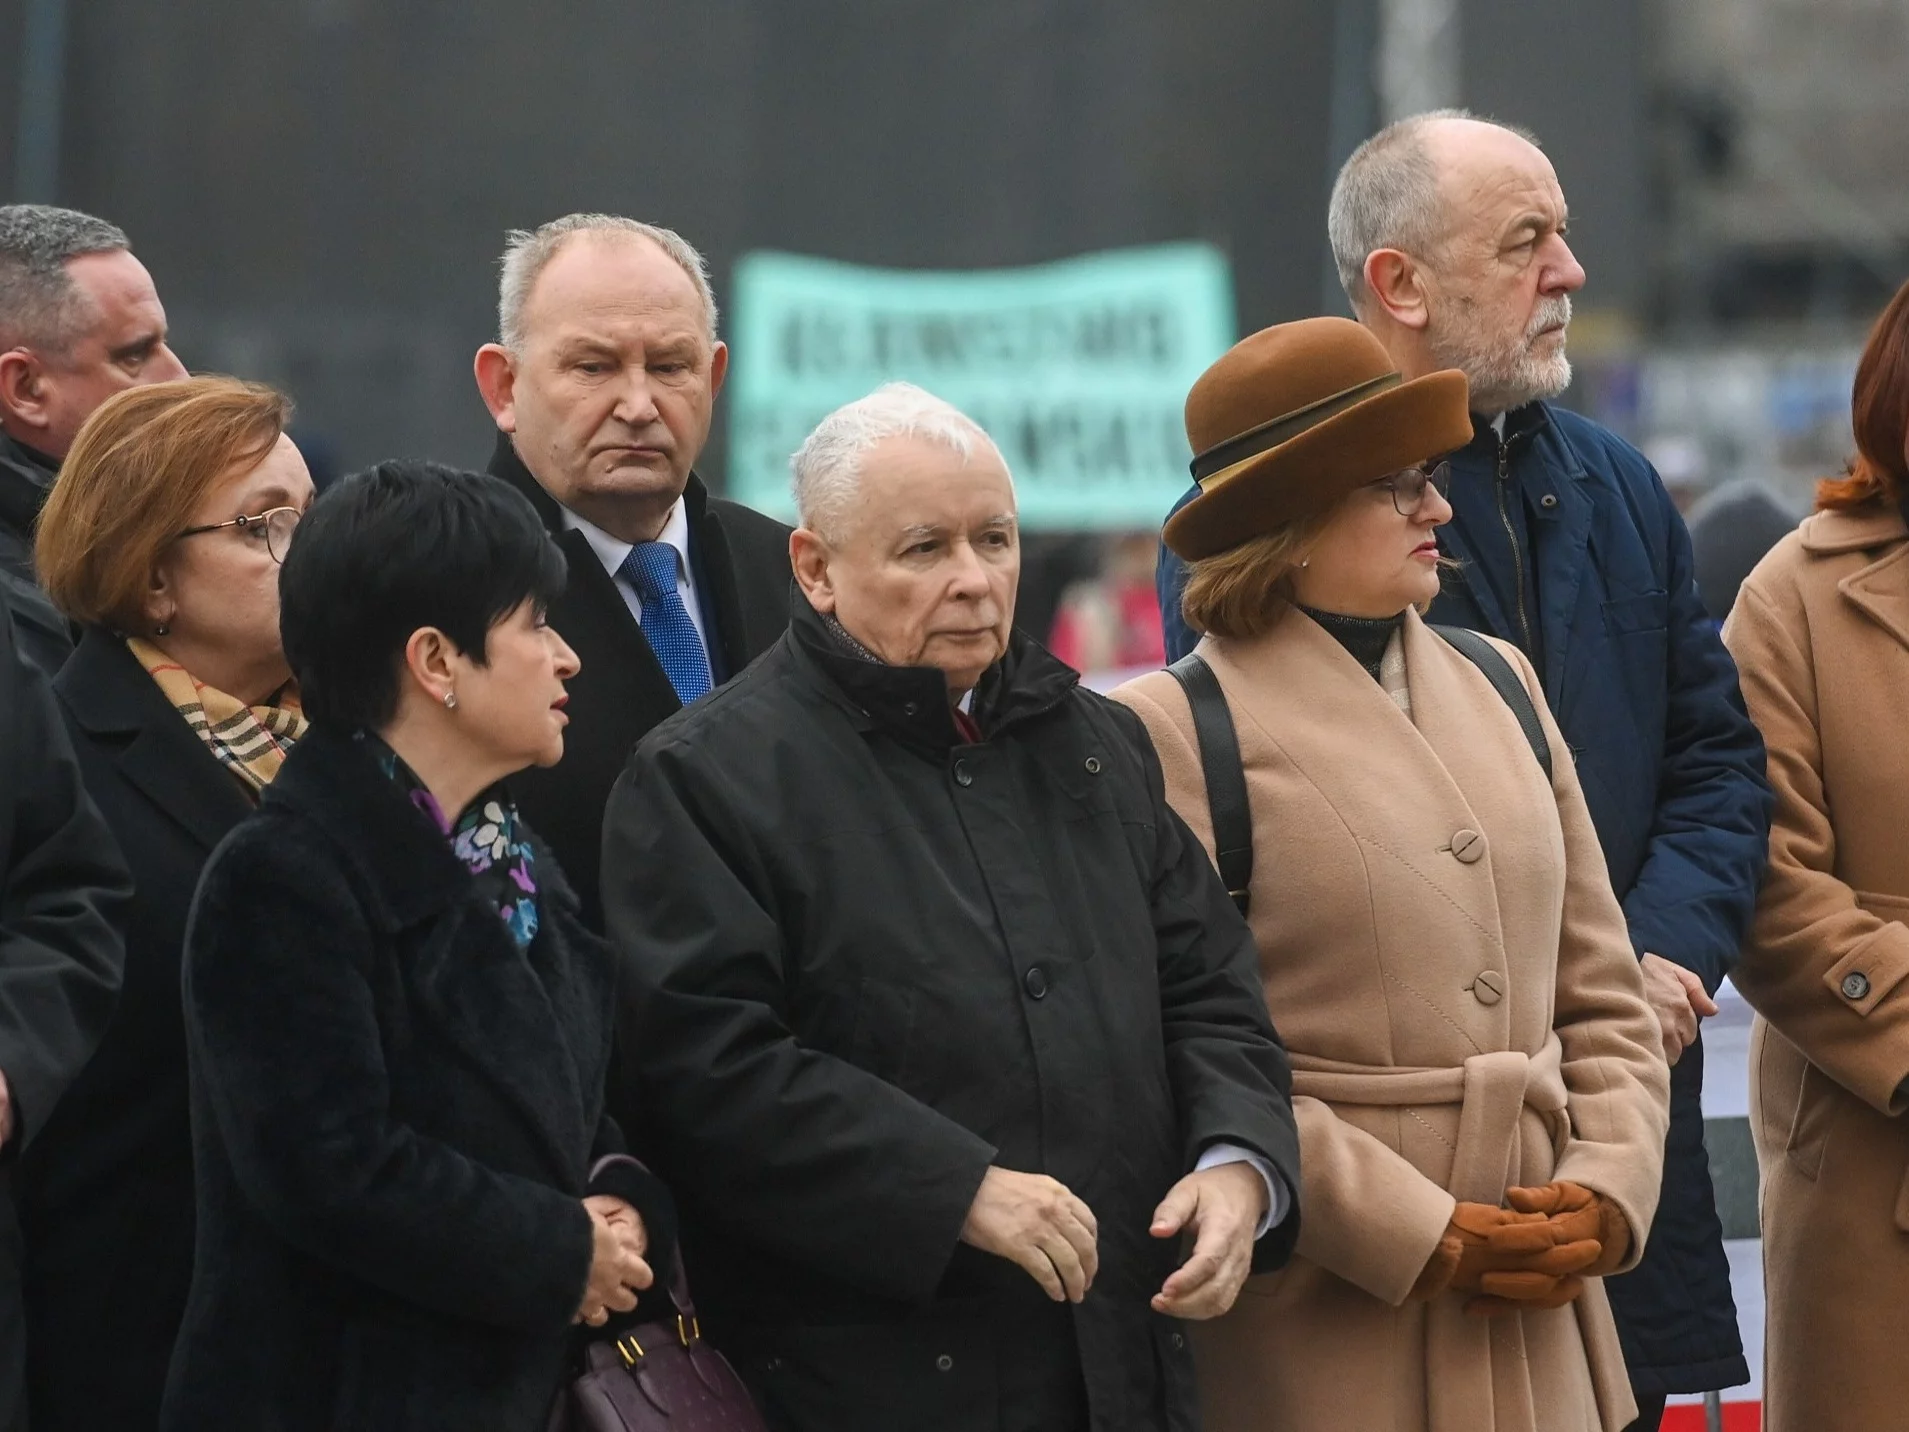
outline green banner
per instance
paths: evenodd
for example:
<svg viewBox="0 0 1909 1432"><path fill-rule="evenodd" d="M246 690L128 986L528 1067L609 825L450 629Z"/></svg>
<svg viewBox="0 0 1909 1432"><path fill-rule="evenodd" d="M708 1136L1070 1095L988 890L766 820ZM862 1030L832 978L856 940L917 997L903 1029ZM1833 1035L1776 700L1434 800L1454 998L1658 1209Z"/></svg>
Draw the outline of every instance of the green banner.
<svg viewBox="0 0 1909 1432"><path fill-rule="evenodd" d="M791 519L788 458L824 414L894 378L914 382L961 408L991 433L1015 477L1023 525L1029 530L1153 528L1190 483L1182 414L1187 389L1235 337L1230 274L1225 256L1208 244L1180 243L1100 253L1023 269L940 272L876 269L769 251L747 255L737 264L732 295L734 367L725 397L730 417L729 492L743 503Z"/></svg>

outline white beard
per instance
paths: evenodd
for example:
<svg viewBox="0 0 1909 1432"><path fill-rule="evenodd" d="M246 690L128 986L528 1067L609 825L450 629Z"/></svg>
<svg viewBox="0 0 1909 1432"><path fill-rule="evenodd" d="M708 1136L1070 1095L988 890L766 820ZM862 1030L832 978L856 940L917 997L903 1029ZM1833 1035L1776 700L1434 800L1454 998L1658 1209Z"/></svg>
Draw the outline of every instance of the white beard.
<svg viewBox="0 0 1909 1432"><path fill-rule="evenodd" d="M1510 339L1490 331L1479 319L1476 304L1456 297L1446 308L1439 331L1427 335L1427 345L1438 367L1460 369L1468 379L1472 411L1494 416L1562 393L1571 382L1572 368L1561 340L1549 355L1538 352L1539 334L1570 321L1571 306L1569 296L1541 299L1525 332Z"/></svg>

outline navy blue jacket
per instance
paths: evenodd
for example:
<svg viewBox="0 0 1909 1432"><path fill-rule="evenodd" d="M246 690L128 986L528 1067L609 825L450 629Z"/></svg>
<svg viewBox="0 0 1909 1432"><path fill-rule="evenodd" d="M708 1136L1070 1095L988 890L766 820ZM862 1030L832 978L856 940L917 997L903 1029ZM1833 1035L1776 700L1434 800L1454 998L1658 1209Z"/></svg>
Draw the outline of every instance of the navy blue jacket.
<svg viewBox="0 0 1909 1432"><path fill-rule="evenodd" d="M1637 953L1653 952L1693 970L1713 992L1734 964L1764 866L1771 802L1760 736L1746 713L1733 663L1696 593L1687 529L1654 470L1639 451L1588 419L1545 402L1508 414L1503 437L1481 422L1471 443L1451 456L1453 520L1437 532L1442 551L1462 564L1431 607L1430 620L1477 629L1519 644L1531 658L1574 760ZM1644 1263L1609 1285L1634 1384L1641 1393L1709 1390L1747 1381L1701 1133L1701 1049L1693 1048L1675 1067L1665 1189ZM1185 566L1163 549L1158 577L1170 660L1191 649L1196 639L1178 612Z"/></svg>

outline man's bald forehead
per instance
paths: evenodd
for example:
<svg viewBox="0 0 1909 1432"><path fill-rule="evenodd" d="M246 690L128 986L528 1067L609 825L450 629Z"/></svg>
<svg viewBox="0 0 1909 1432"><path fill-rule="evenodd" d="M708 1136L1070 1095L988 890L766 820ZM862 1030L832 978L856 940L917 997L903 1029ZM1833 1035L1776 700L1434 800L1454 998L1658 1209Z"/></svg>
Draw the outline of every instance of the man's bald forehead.
<svg viewBox="0 0 1909 1432"><path fill-rule="evenodd" d="M526 296L526 310L534 309L541 294L548 290L589 281L596 265L609 265L630 271L640 267L644 295L660 298L674 291L693 302L698 300L696 287L689 275L657 242L641 234L610 231L582 231L564 236L533 281Z"/></svg>
<svg viewBox="0 0 1909 1432"><path fill-rule="evenodd" d="M1440 178L1464 171L1513 165L1551 170L1550 162L1532 135L1511 127L1478 118L1453 116L1428 119L1422 127L1418 137Z"/></svg>

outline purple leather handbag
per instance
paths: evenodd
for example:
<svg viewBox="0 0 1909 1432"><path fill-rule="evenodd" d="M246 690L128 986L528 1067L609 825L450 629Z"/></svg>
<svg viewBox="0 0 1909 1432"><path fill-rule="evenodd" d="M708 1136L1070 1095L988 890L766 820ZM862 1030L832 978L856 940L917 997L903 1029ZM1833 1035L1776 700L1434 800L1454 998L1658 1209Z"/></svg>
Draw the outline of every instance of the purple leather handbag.
<svg viewBox="0 0 1909 1432"><path fill-rule="evenodd" d="M548 1432L766 1432L766 1425L738 1374L720 1352L704 1342L679 1251L668 1292L676 1312L673 1320L650 1322L586 1344L582 1372L559 1396Z"/></svg>
<svg viewBox="0 0 1909 1432"><path fill-rule="evenodd" d="M567 1391L567 1419L554 1424L571 1432L766 1432L765 1424L737 1373L721 1353L703 1341L679 1258L669 1293L677 1312L673 1322L651 1322L586 1346L584 1370Z"/></svg>

